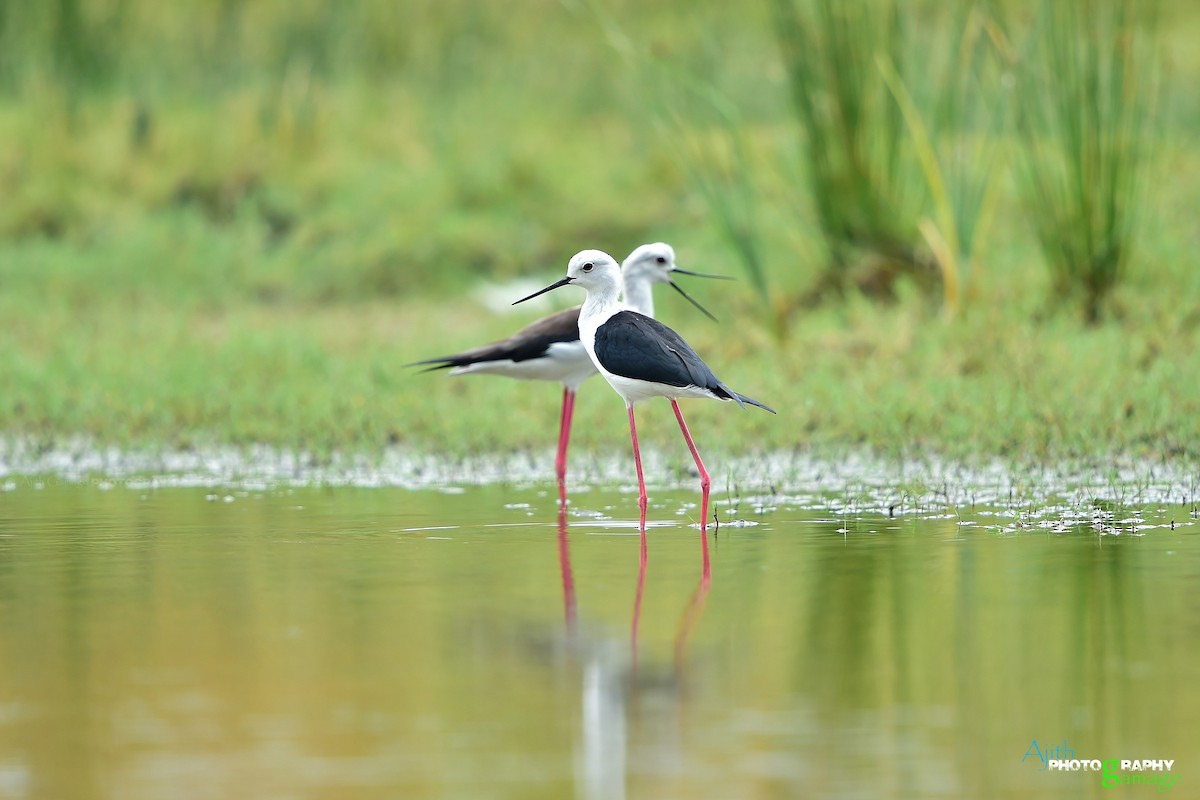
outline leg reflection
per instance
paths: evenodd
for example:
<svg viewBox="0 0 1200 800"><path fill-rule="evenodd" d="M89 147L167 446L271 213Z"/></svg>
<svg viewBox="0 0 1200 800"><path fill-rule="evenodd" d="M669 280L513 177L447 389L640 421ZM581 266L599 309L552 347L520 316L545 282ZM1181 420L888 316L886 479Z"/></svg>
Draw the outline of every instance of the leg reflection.
<svg viewBox="0 0 1200 800"><path fill-rule="evenodd" d="M683 656L687 641L702 615L708 595L711 589L711 566L706 534L701 532L702 549L702 566L700 580L681 616L675 640L675 655L677 670L682 668Z"/></svg>
<svg viewBox="0 0 1200 800"><path fill-rule="evenodd" d="M638 631L645 585L648 556L646 532L643 526L640 535L639 566L631 630L632 663L635 671L637 663L638 637Z"/></svg>
<svg viewBox="0 0 1200 800"><path fill-rule="evenodd" d="M706 535L701 538L701 566L697 583L680 616L675 638L673 667L655 661L655 647L646 651L646 663L639 663L639 629L646 583L648 560L647 540L644 534L640 537L638 570L630 631L630 654L627 662L622 656L621 649L612 639L585 641L583 648L581 746L576 749L576 798L599 799L626 798L630 752L637 753L639 762L660 765L677 765L684 762L682 733L687 723L688 694L684 684L687 645L704 612L712 583L712 568ZM643 702L649 701L649 714Z"/></svg>
<svg viewBox="0 0 1200 800"><path fill-rule="evenodd" d="M563 597L565 622L568 635L572 635L575 631L576 611L576 603L572 569L570 559L565 497L559 506L558 517L558 548Z"/></svg>

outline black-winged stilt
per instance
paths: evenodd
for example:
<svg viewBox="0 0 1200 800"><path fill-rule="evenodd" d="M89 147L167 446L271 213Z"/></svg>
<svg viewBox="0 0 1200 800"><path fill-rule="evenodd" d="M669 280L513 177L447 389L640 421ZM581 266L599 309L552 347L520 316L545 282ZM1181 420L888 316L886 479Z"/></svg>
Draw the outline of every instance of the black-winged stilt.
<svg viewBox="0 0 1200 800"><path fill-rule="evenodd" d="M450 375L481 374L497 374L519 379L556 381L563 385L563 399L555 467L560 499L565 504L566 457L576 392L583 381L596 374L596 368L580 341L579 322L580 306L543 317L506 339L453 355L420 361L405 366L433 365L427 370L450 369ZM654 315L653 286L660 283L667 283L711 319L716 319L672 280L673 274L723 279L727 277L687 271L676 266L674 249L660 242L639 246L625 259L618 277L627 305L650 317Z"/></svg>
<svg viewBox="0 0 1200 800"><path fill-rule="evenodd" d="M695 352L674 330L651 318L622 306L618 299L621 288L621 273L614 259L602 251L585 249L571 258L566 277L514 303L520 303L570 283L582 286L588 293L579 313L580 341L600 373L626 402L639 486L640 528L644 535L647 501L633 407L640 400L660 396L670 399L675 415L701 477L702 498L701 533L706 531L710 478L693 441L677 402L680 397L699 397L736 402L743 407L748 403L774 414L774 410L760 402L735 392L719 380Z"/></svg>

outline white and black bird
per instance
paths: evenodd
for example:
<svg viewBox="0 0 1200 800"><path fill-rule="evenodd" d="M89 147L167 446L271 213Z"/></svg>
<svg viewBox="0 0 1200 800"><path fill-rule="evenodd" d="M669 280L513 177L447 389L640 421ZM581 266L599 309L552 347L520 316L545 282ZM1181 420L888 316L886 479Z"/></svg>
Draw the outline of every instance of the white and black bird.
<svg viewBox="0 0 1200 800"><path fill-rule="evenodd" d="M701 477L702 500L700 528L705 532L711 480L693 441L677 402L680 397L699 397L755 405L773 414L774 410L760 402L734 391L720 381L689 345L673 330L652 318L623 306L619 300L622 283L621 272L613 257L599 250L584 250L570 259L566 277L516 302L520 303L568 284L581 285L588 293L579 315L580 340L600 373L626 402L638 479L641 531L645 531L647 500L633 407L637 401L661 396L669 399Z"/></svg>
<svg viewBox="0 0 1200 800"><path fill-rule="evenodd" d="M405 366L431 365L428 370L450 369L449 375L494 374L520 379L553 381L563 384L563 399L555 466L560 498L565 503L566 457L576 392L584 381L598 372L580 340L579 323L580 307L574 307L537 320L506 339L453 355L420 361ZM723 276L692 272L681 269L675 264L675 253L671 246L662 242L638 246L625 261L618 277L623 286L627 305L650 317L654 314L653 287L661 282L670 285L710 319L716 319L671 279L674 274L711 278L728 279Z"/></svg>

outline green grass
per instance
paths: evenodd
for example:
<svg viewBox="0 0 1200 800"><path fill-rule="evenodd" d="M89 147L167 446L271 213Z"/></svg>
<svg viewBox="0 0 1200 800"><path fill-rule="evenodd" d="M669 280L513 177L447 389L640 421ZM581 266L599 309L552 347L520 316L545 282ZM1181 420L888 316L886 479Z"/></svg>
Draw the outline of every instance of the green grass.
<svg viewBox="0 0 1200 800"><path fill-rule="evenodd" d="M78 433L120 445L190 445L264 442L316 451L373 450L396 443L419 450L461 454L552 447L559 394L557 387L482 376L456 379L402 369L401 364L504 336L530 316L497 317L483 310L468 294L403 293L387 298L264 297L239 280L230 294L211 287L209 300L177 306L171 292L122 277L104 287L103 270L115 264L137 264L147 271L191 251L213 253L215 264L237 249L237 236L210 229L190 212L162 222L158 236L96 248L86 257L49 243L28 244L5 259L3 316L10 338L0 357L8 387L0 404L0 428L50 446ZM715 326L672 297L662 299L660 315L679 327L729 384L780 409L779 418L716 403L687 403L692 424L710 452L837 448L860 444L898 455L930 449L956 455L1040 455L1130 452L1194 456L1200 430L1200 403L1193 355L1199 343L1200 308L1173 308L1173 296L1148 286L1116 296L1129 306L1124 319L1085 329L1066 318L1033 319L1031 300L1000 285L986 287L994 302L956 320L938 321L925 297L913 291L885 309L863 300L811 312L798 321L783 344L751 322L759 306L750 287L696 286L695 293L725 321ZM624 450L628 441L620 400L597 379L582 392L577 413L576 452ZM643 438L687 458L664 402L641 411ZM1034 248L1028 241L1007 267L1018 270ZM22 286L11 277L36 271L43 277ZM681 257L697 257L696 248L681 244ZM56 269L64 257L73 269Z"/></svg>
<svg viewBox="0 0 1200 800"><path fill-rule="evenodd" d="M682 100L671 111L693 150L647 114L640 61L623 62L586 8L504 13L499 7L460 17L417 7L410 22L428 22L427 37L381 29L386 46L361 43L382 5L362 3L334 25L319 48L294 44L320 28L319 3L306 4L290 51L271 37L283 11L268 3L237 23L237 40L221 44L218 21L186 5L202 25L129 0L122 34L87 57L111 59L92 84L80 86L31 39L0 57L0 271L0 434L49 446L80 436L123 447L259 443L315 450L377 450L390 444L458 455L553 446L559 388L486 377L455 379L405 370L400 365L505 336L538 312L496 316L473 299L480 282L558 276L573 251L598 246L620 257L642 241L669 240L686 268L733 274L746 255L728 226L748 222L768 298L751 282L689 286L723 321L715 326L672 297L660 298L660 317L681 331L728 384L781 410L778 417L711 403L688 403L689 418L706 452L866 446L897 454L929 449L955 455L1196 454L1200 441L1199 300L1193 210L1200 206L1200 152L1186 135L1198 112L1170 81L1171 124L1146 166L1168 176L1145 201L1140 243L1109 299L1110 314L1093 329L1041 311L1054 286L1012 180L996 181L991 224L957 315L943 319L939 303L902 279L894 303L879 305L852 291L837 302L801 307L793 302L821 280L826 249L815 199L795 188L807 185L768 12L743 25L735 12L712 7L683 25L671 10L618 3L608 7L635 50L686 62L691 75L719 64L720 95L734 100L736 126ZM625 451L628 436L619 399L596 378L580 397L575 450ZM756 172L723 218L691 159L728 154L734 134L743 164ZM673 419L660 402L641 412L639 433L688 462ZM1188 31L1200 31L1200 14L1171 19L1178 63L1191 68ZM142 72L157 47L164 50L160 70ZM919 107L926 88L904 77ZM83 5L85 23L100 6Z"/></svg>

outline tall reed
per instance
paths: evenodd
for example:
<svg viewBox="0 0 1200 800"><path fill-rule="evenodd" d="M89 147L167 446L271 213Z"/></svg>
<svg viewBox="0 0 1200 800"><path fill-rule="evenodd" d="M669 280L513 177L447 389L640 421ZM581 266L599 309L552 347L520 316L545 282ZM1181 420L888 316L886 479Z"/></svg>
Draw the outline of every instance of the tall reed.
<svg viewBox="0 0 1200 800"><path fill-rule="evenodd" d="M840 287L851 281L887 292L896 275L914 272L918 266L915 254L918 197L904 148L905 122L884 81L877 61L881 57L888 61L899 76L903 76L907 58L918 44L910 39L901 6L894 0L773 0L774 24L796 118L802 130L802 152L818 222L830 256L828 281Z"/></svg>
<svg viewBox="0 0 1200 800"><path fill-rule="evenodd" d="M1054 300L1062 302L1080 301L1085 319L1092 324L1100 319L1106 299L1122 277L1133 251L1136 216L1156 91L1156 9L1150 0L1045 0L1023 58L1018 95L1020 143L1019 174L1029 218L1053 278Z"/></svg>
<svg viewBox="0 0 1200 800"><path fill-rule="evenodd" d="M949 315L957 312L970 288L973 266L980 260L992 216L1000 163L1000 147L1009 118L1003 85L1013 58L1012 49L995 17L991 3L974 0L955 0L947 4L948 18L938 20L937 34L923 51L921 76L903 82L894 64L884 56L877 58L882 75L902 114L928 193L929 211L922 214L917 226L937 265L942 280L944 308Z"/></svg>

